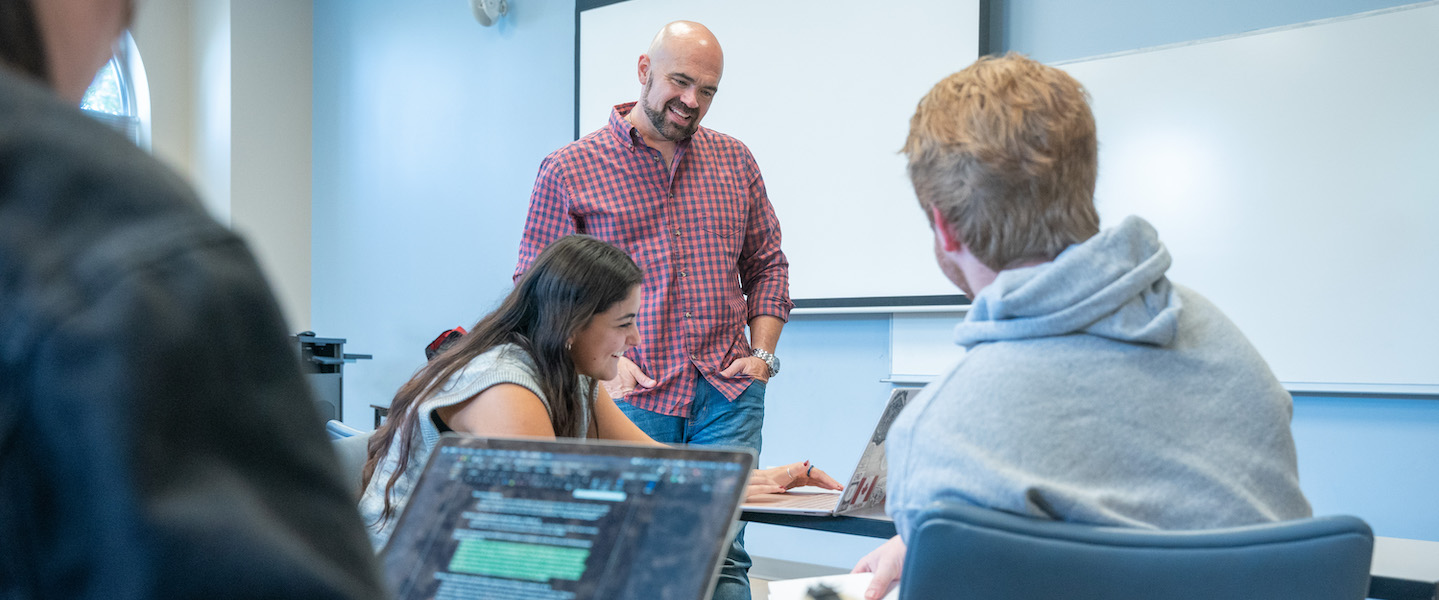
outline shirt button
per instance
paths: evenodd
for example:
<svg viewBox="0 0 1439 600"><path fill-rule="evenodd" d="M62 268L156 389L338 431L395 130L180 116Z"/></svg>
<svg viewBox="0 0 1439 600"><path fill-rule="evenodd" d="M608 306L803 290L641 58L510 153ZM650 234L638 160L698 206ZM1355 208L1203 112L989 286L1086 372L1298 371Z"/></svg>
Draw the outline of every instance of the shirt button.
<svg viewBox="0 0 1439 600"><path fill-rule="evenodd" d="M686 318L692 318L692 313L690 312L686 312L685 315Z"/></svg>
<svg viewBox="0 0 1439 600"><path fill-rule="evenodd" d="M692 360L698 360L698 358L697 354L693 353L689 355L690 356Z"/></svg>
<svg viewBox="0 0 1439 600"><path fill-rule="evenodd" d="M679 273L679 277L683 278L687 276L686 275L685 271L680 271Z"/></svg>

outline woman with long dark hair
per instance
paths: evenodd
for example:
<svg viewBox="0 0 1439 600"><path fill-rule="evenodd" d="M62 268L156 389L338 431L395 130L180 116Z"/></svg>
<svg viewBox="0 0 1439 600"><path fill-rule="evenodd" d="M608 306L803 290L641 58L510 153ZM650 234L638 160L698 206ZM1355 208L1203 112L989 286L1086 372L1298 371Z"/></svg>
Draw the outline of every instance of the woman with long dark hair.
<svg viewBox="0 0 1439 600"><path fill-rule="evenodd" d="M359 505L377 549L386 542L429 454L442 432L452 431L484 436L510 436L586 438L657 444L626 417L598 382L615 376L620 355L641 341L634 321L640 305L641 271L624 252L600 240L584 235L569 235L547 247L496 310L479 321L459 342L435 357L398 391L390 406L390 418L373 433L362 478L365 489ZM748 494L774 493L805 484L839 490L839 482L805 462L754 472Z"/></svg>

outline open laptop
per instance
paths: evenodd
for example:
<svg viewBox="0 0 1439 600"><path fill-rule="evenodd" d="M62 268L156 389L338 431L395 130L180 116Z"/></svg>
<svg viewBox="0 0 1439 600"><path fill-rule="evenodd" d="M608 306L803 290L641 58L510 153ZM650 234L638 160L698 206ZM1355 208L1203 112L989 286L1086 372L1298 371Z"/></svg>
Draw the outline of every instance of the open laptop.
<svg viewBox="0 0 1439 600"><path fill-rule="evenodd" d="M895 388L891 393L888 402L874 431L866 446L856 467L843 491L837 492L815 488L800 488L777 494L765 494L749 498L742 507L744 511L820 515L851 515L874 516L883 515L887 472L885 441L891 425L902 410L922 388Z"/></svg>
<svg viewBox="0 0 1439 600"><path fill-rule="evenodd" d="M397 599L474 599L579 600L633 598L689 600L710 598L734 529L755 455L749 451L639 446L612 443L479 438L446 434L434 449L382 555L383 569Z"/></svg>

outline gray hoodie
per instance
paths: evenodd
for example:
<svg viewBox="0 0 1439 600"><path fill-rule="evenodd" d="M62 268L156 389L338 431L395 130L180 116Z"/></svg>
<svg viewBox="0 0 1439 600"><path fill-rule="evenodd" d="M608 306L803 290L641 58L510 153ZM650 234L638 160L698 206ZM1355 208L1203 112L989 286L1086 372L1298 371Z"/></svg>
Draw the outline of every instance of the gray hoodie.
<svg viewBox="0 0 1439 600"><path fill-rule="evenodd" d="M955 328L955 341L968 349L963 359L913 400L894 424L889 437L889 513L906 539L912 531L911 518L936 500L955 501L1048 518L1141 528L1201 529L1307 517L1312 512L1299 487L1294 444L1290 432L1291 398L1241 332L1213 305L1191 290L1170 283L1164 275L1172 260L1150 224L1132 216L1114 228L1067 249L1051 263L1005 271L976 297L966 320Z"/></svg>

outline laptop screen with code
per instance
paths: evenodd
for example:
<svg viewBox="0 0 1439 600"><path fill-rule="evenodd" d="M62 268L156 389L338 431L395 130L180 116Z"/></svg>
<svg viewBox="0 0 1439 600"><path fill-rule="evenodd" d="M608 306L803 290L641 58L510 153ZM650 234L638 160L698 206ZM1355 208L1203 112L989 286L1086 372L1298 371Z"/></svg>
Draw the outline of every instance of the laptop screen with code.
<svg viewBox="0 0 1439 600"><path fill-rule="evenodd" d="M493 439L446 435L434 451L382 556L387 577L399 599L501 598L524 600L582 600L604 598L708 599L729 543L754 457L745 451L639 446L591 442Z"/></svg>

